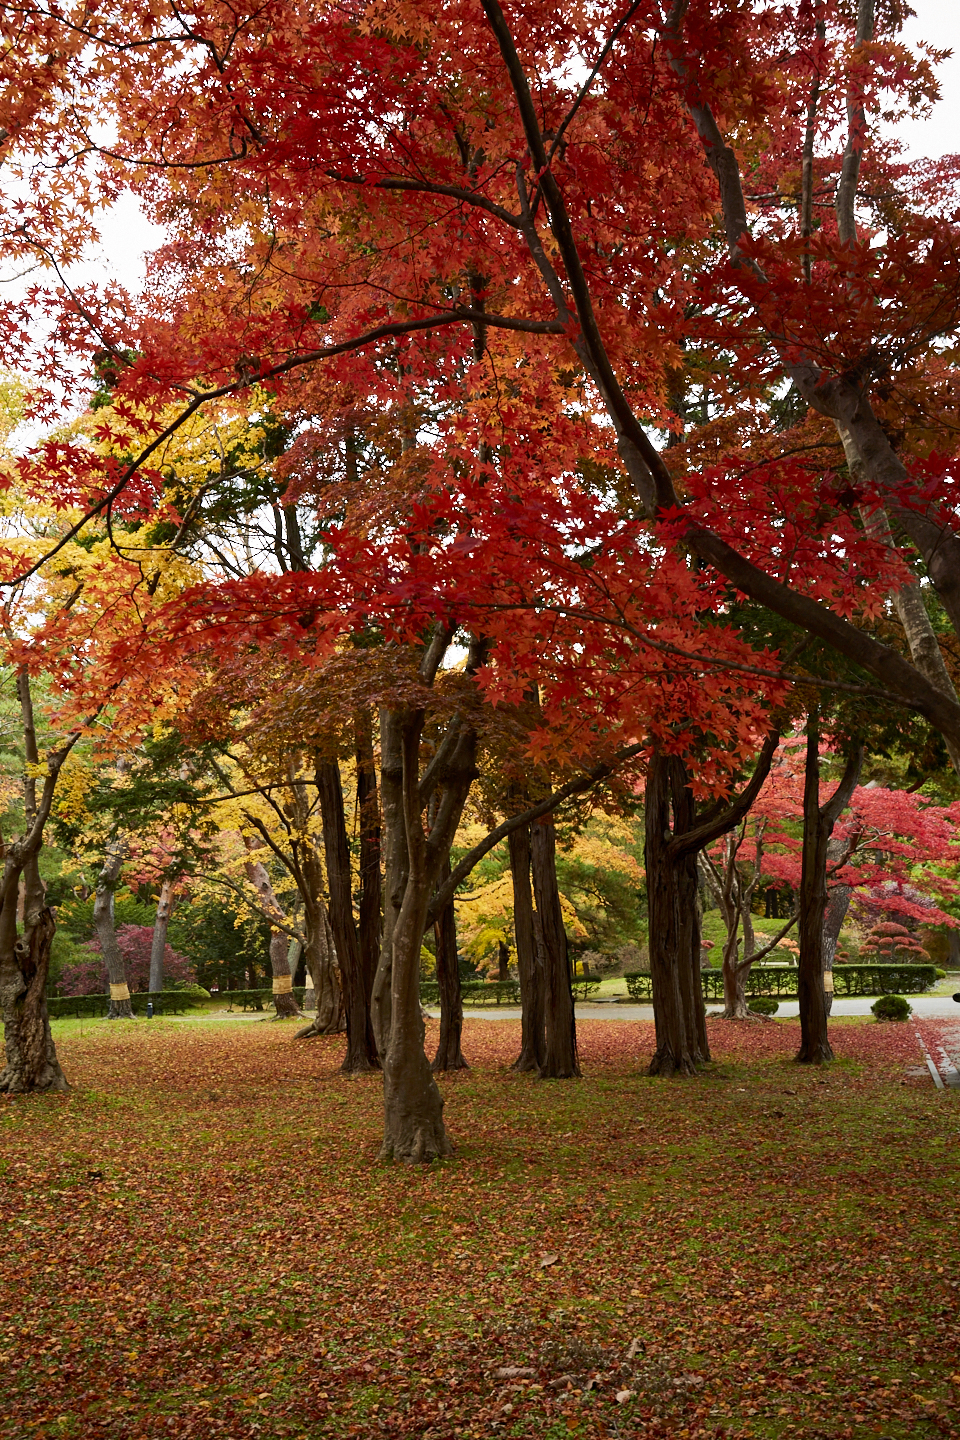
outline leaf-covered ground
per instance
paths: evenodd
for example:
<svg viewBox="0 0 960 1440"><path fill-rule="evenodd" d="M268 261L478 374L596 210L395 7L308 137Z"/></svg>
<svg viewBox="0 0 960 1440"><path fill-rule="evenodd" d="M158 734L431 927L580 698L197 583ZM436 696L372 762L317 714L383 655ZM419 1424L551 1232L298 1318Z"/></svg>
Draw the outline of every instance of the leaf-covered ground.
<svg viewBox="0 0 960 1440"><path fill-rule="evenodd" d="M794 1066L795 1024L712 1024L717 1065L694 1082L645 1079L651 1026L603 1019L582 1024L583 1081L547 1084L508 1072L519 1038L515 1022L467 1021L465 1047L474 1069L442 1080L457 1158L423 1171L378 1164L379 1080L339 1075L340 1041L295 1042L292 1026L241 1019L59 1024L59 1047L74 1089L70 1095L2 1103L2 1439L131 1437L517 1437L922 1437L960 1434L960 1339L957 1198L960 1187L960 1099L921 1074L913 1027L838 1021L833 1034L841 1059L825 1074Z"/></svg>

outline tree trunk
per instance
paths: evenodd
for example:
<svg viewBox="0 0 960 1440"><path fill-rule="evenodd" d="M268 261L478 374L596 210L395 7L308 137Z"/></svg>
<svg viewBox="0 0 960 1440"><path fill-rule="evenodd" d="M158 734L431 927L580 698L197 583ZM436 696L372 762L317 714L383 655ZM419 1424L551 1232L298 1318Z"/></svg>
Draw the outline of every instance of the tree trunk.
<svg viewBox="0 0 960 1440"><path fill-rule="evenodd" d="M5 963L7 946L3 946L3 957L0 961L0 997L3 1009L6 1065L0 1076L0 1093L16 1094L66 1090L70 1089L59 1063L50 1030L46 1001L46 988L51 948L56 928L51 910L45 906L27 911L24 934L13 941L11 962Z"/></svg>
<svg viewBox="0 0 960 1440"><path fill-rule="evenodd" d="M400 719L398 713L383 709L380 716L381 760L381 787L384 829L384 906L380 953L374 980L371 1003L372 1020L380 1059L386 1054L390 1034L393 949L393 935L399 915L407 880L408 864L403 804L403 766Z"/></svg>
<svg viewBox="0 0 960 1440"><path fill-rule="evenodd" d="M381 871L381 824L371 721L367 712L360 712L355 721L357 777L357 805L359 840L359 869L360 891L358 923L361 965L366 996L371 997L381 951L383 923L382 914L383 905Z"/></svg>
<svg viewBox="0 0 960 1440"><path fill-rule="evenodd" d="M852 894L852 886L836 885L829 888L824 915L823 932L823 957L825 998L828 1018L832 1011L834 989L833 976L835 957L841 929L846 917ZM843 859L847 851L847 843L831 840L828 845L827 864L832 865Z"/></svg>
<svg viewBox="0 0 960 1440"><path fill-rule="evenodd" d="M277 1019L301 1017L301 1012L293 992L293 978L289 958L289 937L285 932L272 931L270 942L270 956L272 980L272 993Z"/></svg>
<svg viewBox="0 0 960 1440"><path fill-rule="evenodd" d="M819 748L820 734L819 715L815 709L808 718L804 790L804 823L799 910L799 944L798 991L800 1004L801 1044L795 1060L801 1063L822 1064L834 1059L828 1036L828 1008L824 977L824 926L827 897L827 870L829 841L837 819L850 798L862 763L863 749L850 754L842 780L830 800L821 806L819 802L820 770Z"/></svg>
<svg viewBox="0 0 960 1440"><path fill-rule="evenodd" d="M301 1013L293 994L292 977L288 955L290 938L287 931L272 925L270 934L269 957L276 1019L299 1017ZM268 871L259 860L252 858L245 863L246 877L256 889L261 911L286 926L286 917L277 899ZM246 847L251 854L261 847L248 835L245 839ZM250 989L257 989L254 976Z"/></svg>
<svg viewBox="0 0 960 1440"><path fill-rule="evenodd" d="M149 980L149 990L154 993L162 992L164 980L164 960L169 922L173 910L176 882L165 877L161 886L151 945Z"/></svg>
<svg viewBox="0 0 960 1440"><path fill-rule="evenodd" d="M317 767L317 782L319 790L328 883L330 921L340 966L347 1025L347 1051L341 1068L344 1073L363 1073L379 1068L380 1064L375 1036L371 1022L369 976L361 951L353 910L350 860L345 821L339 766L335 760L324 760Z"/></svg>
<svg viewBox="0 0 960 1440"><path fill-rule="evenodd" d="M501 938L498 942L498 983L505 983L509 981L509 950L505 941Z"/></svg>
<svg viewBox="0 0 960 1440"><path fill-rule="evenodd" d="M312 1023L299 1032L296 1038L309 1038L320 1035L344 1033L346 1025L333 935L322 899L315 898L305 909L306 940L304 950L307 966L312 979L315 995L315 1017Z"/></svg>
<svg viewBox="0 0 960 1440"><path fill-rule="evenodd" d="M440 1005L440 1034L436 1054L432 1063L433 1072L437 1072L469 1068L461 1049L463 1022L463 1011L457 945L455 906L453 899L444 907L435 925L437 975ZM450 877L450 867L448 860L441 869L441 881Z"/></svg>
<svg viewBox="0 0 960 1440"><path fill-rule="evenodd" d="M545 965L545 1042L544 1059L539 1072L541 1079L571 1078L580 1076L577 1049L575 1015L567 943L557 882L555 856L555 827L551 817L532 826L531 847L533 890L542 933Z"/></svg>
<svg viewBox="0 0 960 1440"><path fill-rule="evenodd" d="M419 781L419 748L424 719L423 711L400 711L390 715L390 728L396 727L402 765L402 809L406 843L408 871L401 904L392 930L390 1025L389 1038L383 1062L384 1086L384 1138L380 1154L382 1159L395 1158L411 1163L425 1163L453 1152L442 1120L443 1101L424 1051L424 1028L419 997L420 950L430 899L446 860L470 781L457 785L450 775L429 838L424 834ZM465 733L468 752L461 767L464 777L473 773L475 739ZM391 843L385 785L385 817L388 826L387 849L389 856Z"/></svg>
<svg viewBox="0 0 960 1440"><path fill-rule="evenodd" d="M93 914L94 925L107 971L110 1001L107 1018L133 1018L133 1014L123 958L117 942L114 914L114 893L126 853L126 843L122 837L116 837L108 843L105 860L97 881Z"/></svg>
<svg viewBox="0 0 960 1440"><path fill-rule="evenodd" d="M545 1061L544 996L545 979L542 963L542 952L536 943L530 872L531 866L531 842L530 825L525 825L511 832L508 839L513 889L514 926L521 1000L521 1051L512 1068L522 1072L539 1071Z"/></svg>
<svg viewBox="0 0 960 1440"><path fill-rule="evenodd" d="M699 925L697 917L695 855L692 888L686 855L676 855L669 845L673 834L690 828L692 805L685 768L679 757L665 756L658 749L651 758L647 778L645 808L645 856L648 896L650 960L657 1047L649 1068L650 1075L696 1074L697 1066L709 1058L703 1015L702 988L699 969ZM699 1000L699 1016L693 1011Z"/></svg>
<svg viewBox="0 0 960 1440"><path fill-rule="evenodd" d="M734 936L733 942L729 940L725 946L722 964L722 972L724 995L724 1006L723 1019L749 1019L746 998L746 978L749 970L740 968L738 944Z"/></svg>
<svg viewBox="0 0 960 1440"><path fill-rule="evenodd" d="M951 928L948 933L949 945L949 952L948 963L952 971L960 970L960 933L957 929Z"/></svg>
<svg viewBox="0 0 960 1440"><path fill-rule="evenodd" d="M69 1086L58 1060L48 1020L46 989L51 947L56 928L52 913L45 901L45 888L39 872L39 854L60 768L79 736L79 732L47 758L47 772L39 799L36 791L39 760L28 671L21 669L16 679L23 726L25 769L23 783L26 830L22 838L0 848L4 870L0 886L0 1003L3 1013L6 1064L0 1075L0 1093L27 1093L68 1090ZM23 882L23 935L17 933L17 912L21 878Z"/></svg>

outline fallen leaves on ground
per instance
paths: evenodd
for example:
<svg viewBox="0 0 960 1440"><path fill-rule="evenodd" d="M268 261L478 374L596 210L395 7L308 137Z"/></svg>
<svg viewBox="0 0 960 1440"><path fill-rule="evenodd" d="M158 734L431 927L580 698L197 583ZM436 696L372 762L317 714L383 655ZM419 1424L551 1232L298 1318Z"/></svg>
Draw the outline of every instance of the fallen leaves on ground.
<svg viewBox="0 0 960 1440"><path fill-rule="evenodd" d="M60 1052L75 1089L69 1096L11 1100L2 1106L3 1440L187 1437L348 1437L438 1440L639 1440L643 1437L917 1437L954 1435L960 1372L957 1248L958 1100L915 1074L919 1054L911 1027L840 1021L832 1028L839 1061L823 1072L791 1064L799 1033L794 1023L710 1023L716 1063L697 1080L655 1081L643 1075L653 1027L622 1020L581 1023L583 1081L544 1083L508 1070L519 1045L518 1023L468 1020L463 1046L473 1068L441 1079L457 1155L421 1170L379 1164L380 1080L339 1075L342 1040L296 1042L285 1024L187 1019L59 1025Z"/></svg>

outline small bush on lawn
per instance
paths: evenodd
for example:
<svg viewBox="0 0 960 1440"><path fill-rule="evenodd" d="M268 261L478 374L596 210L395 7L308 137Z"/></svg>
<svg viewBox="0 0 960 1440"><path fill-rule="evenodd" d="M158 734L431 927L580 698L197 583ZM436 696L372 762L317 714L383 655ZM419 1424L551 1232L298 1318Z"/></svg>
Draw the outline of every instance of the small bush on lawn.
<svg viewBox="0 0 960 1440"><path fill-rule="evenodd" d="M749 1012L760 1015L770 1017L777 1013L779 1006L779 1002L771 997L760 996L753 999L749 1002L747 1007Z"/></svg>
<svg viewBox="0 0 960 1440"><path fill-rule="evenodd" d="M871 1011L878 1021L905 1022L912 1013L912 1008L904 997L893 994L881 996L871 1007Z"/></svg>

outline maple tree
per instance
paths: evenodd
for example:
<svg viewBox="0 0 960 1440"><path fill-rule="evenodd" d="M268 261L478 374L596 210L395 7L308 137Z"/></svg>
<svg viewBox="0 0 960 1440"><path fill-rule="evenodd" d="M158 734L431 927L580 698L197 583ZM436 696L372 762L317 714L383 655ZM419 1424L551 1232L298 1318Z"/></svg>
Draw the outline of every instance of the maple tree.
<svg viewBox="0 0 960 1440"><path fill-rule="evenodd" d="M41 294L7 311L11 356L25 358L23 316L47 306L53 328L41 380L76 390L78 358L107 354L115 400L93 446L47 444L22 483L129 531L104 569L114 594L137 593L101 649L104 677L120 666L260 643L315 654L375 619L390 642L418 643L427 625L462 626L487 646L475 681L491 699L513 701L538 680L547 722L538 740L593 758L592 726L603 715L611 745L645 736L653 769L676 762L673 814L731 783L790 681L772 647L756 648L724 618L735 590L840 650L879 686L960 743L960 709L935 664L940 649L911 642L914 663L871 632L886 593L906 594L911 573L881 527L884 511L913 543L946 615L956 615L948 354L942 344L956 311L949 169L925 179L863 139L867 106L883 87L912 103L932 91L930 72L887 35L874 39L872 6L783 6L634 5L615 19L601 6L570 13L485 0L430 15L400 3L310 12L273 4L246 18L211 2L187 25L177 11L130 5L73 15L37 10L19 39L24 81L7 98L8 160L56 157L56 197L34 200L6 243L11 257L68 254L83 233L85 178L73 158L98 150L104 192L130 182L170 232L139 306L114 291ZM239 392L255 425L266 404L293 436L274 498L285 556L296 550L291 501L310 496L329 562L150 592L145 629L142 581L163 587L165 550L132 527L154 505L175 540L206 481L174 491L157 460L173 434ZM385 854L420 849L409 779L385 806ZM763 405L786 376L810 412L771 433ZM858 238L857 179L865 166L887 234ZM658 973L657 996L673 994L693 952L685 936ZM386 705L386 728L410 725L404 763L412 767L416 709ZM694 1062L704 1043L673 1036L667 1068ZM421 902L412 902L403 969L408 990ZM695 1023L696 975L676 993L686 1028ZM92 117L117 127L109 147L91 141ZM664 452L649 439L649 424L684 437ZM697 383L711 394L698 424L688 397ZM883 426L903 420L902 461ZM745 199L743 173L764 187Z"/></svg>

